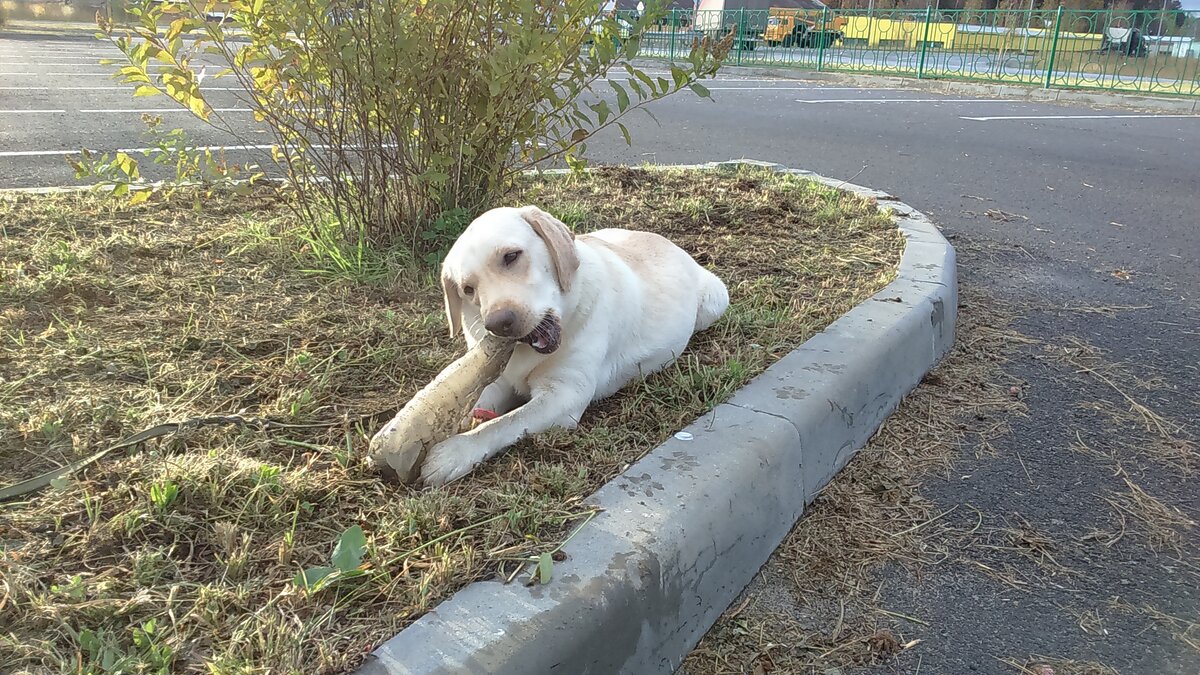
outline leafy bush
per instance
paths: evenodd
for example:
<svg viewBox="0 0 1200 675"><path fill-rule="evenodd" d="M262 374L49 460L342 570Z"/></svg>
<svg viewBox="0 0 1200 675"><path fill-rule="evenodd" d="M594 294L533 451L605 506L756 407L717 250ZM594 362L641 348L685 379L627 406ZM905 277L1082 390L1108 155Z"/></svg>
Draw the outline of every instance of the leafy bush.
<svg viewBox="0 0 1200 675"><path fill-rule="evenodd" d="M347 239L400 240L418 254L438 248L457 233L445 231L448 223L460 229L463 217L439 218L440 214L472 213L495 202L521 171L555 159L580 167L590 136L615 124L630 143L622 118L644 104L687 88L704 97L709 94L697 81L715 74L731 41L696 40L686 61L670 67L671 78L651 77L632 65L642 34L666 13L658 0L631 27L601 14L597 0L303 0L292 2L235 0L228 16L213 16L213 4L153 2L127 8L134 20L121 30L101 19L101 27L129 61L117 75L141 96L164 94L214 126L236 132L214 109L201 85L201 54L221 62L221 73L246 91L240 98L273 133L272 161L282 170L307 222L327 222L331 212ZM220 165L221 170L198 172L209 179L255 169ZM125 168L109 166L108 178L129 175ZM149 188L132 179L134 195ZM85 163L80 174L103 173ZM608 78L614 67L628 79Z"/></svg>

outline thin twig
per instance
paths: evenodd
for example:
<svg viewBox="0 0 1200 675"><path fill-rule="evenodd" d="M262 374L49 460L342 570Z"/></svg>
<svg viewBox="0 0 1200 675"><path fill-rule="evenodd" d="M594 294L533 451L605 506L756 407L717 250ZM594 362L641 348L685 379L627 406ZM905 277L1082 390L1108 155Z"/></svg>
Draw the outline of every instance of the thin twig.
<svg viewBox="0 0 1200 675"><path fill-rule="evenodd" d="M928 627L928 623L919 619L903 614L886 610L881 608L877 608L877 611L887 615L902 619Z"/></svg>
<svg viewBox="0 0 1200 675"><path fill-rule="evenodd" d="M928 520L902 531L891 535L894 537L899 537L917 530L938 520L959 508L958 507L957 505Z"/></svg>
<svg viewBox="0 0 1200 675"><path fill-rule="evenodd" d="M1030 485L1034 484L1031 477L1029 472L1018 450L1016 454L1017 459L1018 459Z"/></svg>
<svg viewBox="0 0 1200 675"><path fill-rule="evenodd" d="M1029 675L1036 675L1038 674L1030 670L1010 659L1002 659L993 655L989 655L994 659L1001 663L1017 669L1022 673Z"/></svg>

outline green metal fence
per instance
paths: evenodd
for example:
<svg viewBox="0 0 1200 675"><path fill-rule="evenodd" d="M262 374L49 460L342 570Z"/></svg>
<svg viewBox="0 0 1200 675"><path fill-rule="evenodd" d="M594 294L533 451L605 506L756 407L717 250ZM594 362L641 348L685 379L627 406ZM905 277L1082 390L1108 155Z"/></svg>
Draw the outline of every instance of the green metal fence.
<svg viewBox="0 0 1200 675"><path fill-rule="evenodd" d="M1167 95L1200 96L1200 11L1032 10L925 10L738 10L708 11L674 10L642 36L640 56L673 59L686 57L695 36L721 37L732 31L736 37L727 62L732 65L790 66L818 70L1035 85L1047 88L1094 89Z"/></svg>

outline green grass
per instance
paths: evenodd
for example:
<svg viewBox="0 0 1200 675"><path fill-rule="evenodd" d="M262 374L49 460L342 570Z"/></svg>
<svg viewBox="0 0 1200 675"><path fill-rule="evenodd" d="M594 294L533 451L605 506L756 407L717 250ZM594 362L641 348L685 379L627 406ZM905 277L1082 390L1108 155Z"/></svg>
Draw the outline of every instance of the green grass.
<svg viewBox="0 0 1200 675"><path fill-rule="evenodd" d="M697 337L676 364L592 407L577 430L540 433L446 489L420 490L381 483L365 461L366 442L382 421L464 349L446 335L440 295L429 271L412 271L398 252L341 250L326 240L303 236L286 209L267 194L209 200L198 213L185 194L170 205L113 206L82 195L0 198L0 473L7 484L77 459L132 433L168 420L242 412L303 426L262 431L235 427L202 427L115 453L26 501L0 505L0 661L16 672L114 672L118 667L219 672L342 672L353 668L365 654L456 590L478 578L522 579L591 513L585 500L596 488L891 279L904 241L872 202L801 179L748 170L722 174L606 169L586 178L530 178L508 202L541 204L580 231L611 226L656 230L680 244L729 283L733 303L724 319Z"/></svg>

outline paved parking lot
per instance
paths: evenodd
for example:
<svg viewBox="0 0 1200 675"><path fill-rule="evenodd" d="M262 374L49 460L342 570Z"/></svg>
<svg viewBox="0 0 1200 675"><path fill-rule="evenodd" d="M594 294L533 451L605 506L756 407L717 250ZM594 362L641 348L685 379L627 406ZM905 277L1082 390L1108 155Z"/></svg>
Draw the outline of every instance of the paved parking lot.
<svg viewBox="0 0 1200 675"><path fill-rule="evenodd" d="M618 133L603 133L590 143L593 160L623 163L687 163L745 157L778 162L890 191L933 217L963 250L963 285L1007 299L1028 311L1020 330L1050 346L1073 334L1164 382L1155 410L1194 421L1200 382L1200 264L1200 116L1133 113L1062 105L948 96L898 89L841 87L815 81L723 77L709 84L715 101L703 101L685 93L654 105L656 121L636 113L629 122L635 145L627 148ZM891 608L935 628L908 627L923 644L924 672L1000 672L990 654L1043 653L1096 659L1126 672L1146 672L1138 664L1169 662L1196 673L1198 656L1152 626L1113 620L1108 638L1090 636L1063 607L1100 601L1115 587L1175 616L1197 618L1200 595L1192 568L1118 558L1116 553L1094 560L1095 586L1056 595L1008 597L1004 588L978 575L956 581L974 600L934 583L907 580ZM158 113L194 131L196 140L248 154L270 140L219 80L208 84L233 133L212 132L159 98L136 99L107 77L116 66L99 66L97 59L114 54L96 42L0 37L0 187L59 185L75 182L63 158L83 147L98 151L141 147L141 112ZM999 447L1001 458L958 472L1017 476L1021 492L1006 491L1000 479L977 482L974 504L988 514L1015 511L1052 529L1071 531L1077 524L1067 511L1108 512L1095 493L1108 471L1069 453L1063 432L1085 399L1055 383L1055 376L1031 361L1014 365L1028 384L1030 412ZM1193 483L1155 476L1152 467L1138 478L1195 519L1200 510ZM959 502L951 481L930 487L929 497L941 512ZM1112 313L1086 315L1061 311L1065 307L1108 307ZM1029 488L1020 483L1029 474L1055 477ZM1014 448L1022 462L1008 461Z"/></svg>

